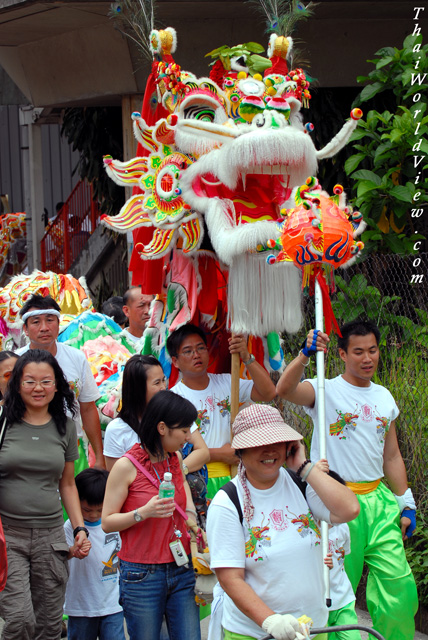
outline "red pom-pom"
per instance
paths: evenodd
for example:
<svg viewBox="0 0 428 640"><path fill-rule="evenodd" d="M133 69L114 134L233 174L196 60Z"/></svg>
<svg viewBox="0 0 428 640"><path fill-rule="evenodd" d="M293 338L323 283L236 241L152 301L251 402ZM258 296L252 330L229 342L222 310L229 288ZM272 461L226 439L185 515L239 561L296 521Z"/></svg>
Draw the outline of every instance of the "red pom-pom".
<svg viewBox="0 0 428 640"><path fill-rule="evenodd" d="M362 110L358 108L355 108L351 111L350 116L353 120L358 120L362 118L363 114Z"/></svg>
<svg viewBox="0 0 428 640"><path fill-rule="evenodd" d="M339 194L343 193L343 186L338 184L336 184L333 189L333 193L336 195L341 195Z"/></svg>

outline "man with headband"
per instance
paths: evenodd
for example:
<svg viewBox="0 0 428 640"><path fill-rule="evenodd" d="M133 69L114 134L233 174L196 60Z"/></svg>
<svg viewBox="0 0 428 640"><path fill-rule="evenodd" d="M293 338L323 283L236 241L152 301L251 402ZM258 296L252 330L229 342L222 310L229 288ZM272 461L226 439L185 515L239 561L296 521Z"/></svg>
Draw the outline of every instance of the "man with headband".
<svg viewBox="0 0 428 640"><path fill-rule="evenodd" d="M17 355L21 355L29 349L40 349L49 351L56 359L61 367L68 382L75 395L77 402L77 413L75 421L80 446L80 439L83 435L82 426L92 446L96 458L95 465L100 468L105 468L99 417L95 401L100 395L89 365L83 353L77 349L56 341L59 333L60 308L56 301L50 296L44 297L34 293L25 303L20 311L20 315L24 323L23 329L25 334L30 341L28 345L16 351Z"/></svg>

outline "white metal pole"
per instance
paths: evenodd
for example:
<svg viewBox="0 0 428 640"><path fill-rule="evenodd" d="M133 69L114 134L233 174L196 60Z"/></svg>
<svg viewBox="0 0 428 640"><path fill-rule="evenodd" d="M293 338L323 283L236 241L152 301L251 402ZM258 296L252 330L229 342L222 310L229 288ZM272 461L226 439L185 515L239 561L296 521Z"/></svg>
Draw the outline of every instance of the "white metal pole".
<svg viewBox="0 0 428 640"><path fill-rule="evenodd" d="M324 351L317 351L316 356L317 378L318 419L319 437L319 444L320 458L327 458L326 449L326 431L325 408L325 382L324 359ZM324 332L323 309L323 301L321 288L317 280L315 280L315 328ZM322 555L324 560L328 552L328 524L322 520L321 525L321 535ZM326 591L326 602L328 607L331 607L330 590L330 580L328 567L324 564L323 568Z"/></svg>

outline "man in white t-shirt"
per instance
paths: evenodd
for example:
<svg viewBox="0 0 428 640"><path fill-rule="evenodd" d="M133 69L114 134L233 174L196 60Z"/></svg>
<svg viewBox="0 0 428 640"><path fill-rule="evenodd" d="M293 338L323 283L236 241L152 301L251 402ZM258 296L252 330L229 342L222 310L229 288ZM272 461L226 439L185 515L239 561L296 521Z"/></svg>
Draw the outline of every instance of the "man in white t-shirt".
<svg viewBox="0 0 428 640"><path fill-rule="evenodd" d="M379 360L379 330L373 323L359 320L346 324L341 329L342 337L338 338L339 355L345 365L345 373L325 382L325 400L327 455L330 468L339 473L357 496L360 504L360 515L349 524L351 536L351 553L345 560L346 571L355 592L361 577L364 561L369 567L366 595L368 607L375 628L388 640L411 640L414 636L414 618L418 603L415 583L404 552L403 539L410 536L414 529L416 507L411 491L408 487L406 471L397 440L395 421L399 411L389 390L372 382ZM329 341L327 334L311 330L299 355L287 366L277 385L278 396L303 407L315 423L310 458L319 460L318 392L316 379L300 381L311 354L326 349ZM383 477L387 480L390 490L381 481Z"/></svg>
<svg viewBox="0 0 428 640"><path fill-rule="evenodd" d="M143 335L147 323L150 317L150 306L154 298L153 295L142 294L141 287L134 286L127 290L123 297L123 311L129 322L129 326L124 330L127 337L135 344L139 343Z"/></svg>
<svg viewBox="0 0 428 640"><path fill-rule="evenodd" d="M29 341L28 345L16 351L17 355L21 355L29 349L41 349L49 351L58 361L71 388L75 395L77 403L77 415L74 417L78 439L83 435L83 428L92 446L95 456L95 466L105 468L100 424L98 412L95 402L100 396L97 386L86 358L82 352L75 348L56 342L59 332L60 308L54 299L49 296L45 297L34 293L26 302L20 311L20 315L24 323L23 330Z"/></svg>
<svg viewBox="0 0 428 640"><path fill-rule="evenodd" d="M198 428L209 449L210 455L210 463L208 463L208 498L212 498L218 489L230 479L230 465L238 464L239 460L231 446L230 425L231 374L209 374L207 371L209 363L209 356L206 337L203 331L196 326L189 324L176 329L167 339L167 348L173 363L180 371L182 378L171 390L192 402L198 411ZM228 340L230 353L238 353L253 380L240 380L240 403L252 402L269 402L276 396L275 387L267 371L249 354L246 341L242 335L236 335Z"/></svg>

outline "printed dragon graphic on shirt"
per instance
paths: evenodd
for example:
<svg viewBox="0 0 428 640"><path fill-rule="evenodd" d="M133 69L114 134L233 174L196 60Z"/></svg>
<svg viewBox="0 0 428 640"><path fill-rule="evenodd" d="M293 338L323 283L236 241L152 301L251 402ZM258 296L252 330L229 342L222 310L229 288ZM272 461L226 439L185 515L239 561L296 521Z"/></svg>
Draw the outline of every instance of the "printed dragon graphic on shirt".
<svg viewBox="0 0 428 640"><path fill-rule="evenodd" d="M262 512L263 517L260 526L248 527L247 531L249 536L245 543L245 554L247 558L251 558L257 561L263 561L267 556L267 550L271 545L271 536L268 535L271 529L281 532L287 530L290 524L297 525L297 533L304 539L307 535L311 536L311 543L315 546L319 546L321 539L321 534L312 514L309 510L304 514L297 515L289 510L289 513L281 509L274 509L270 514L266 524L264 525L265 516Z"/></svg>
<svg viewBox="0 0 428 640"><path fill-rule="evenodd" d="M344 561L346 553L344 548L345 547L341 546L336 547L337 542L336 538L336 543L331 540L329 540L329 551L332 555L333 558L336 558L338 566L339 566L342 571L344 571Z"/></svg>
<svg viewBox="0 0 428 640"><path fill-rule="evenodd" d="M315 546L319 545L321 540L321 534L319 529L313 517L312 513L308 510L306 514L302 514L298 515L292 514L294 516L291 520L291 524L297 525L297 530L300 536L303 538L309 535L313 537L315 534Z"/></svg>
<svg viewBox="0 0 428 640"><path fill-rule="evenodd" d="M205 400L205 402L198 411L196 422L199 430L202 435L206 434L210 427L211 421L210 415L216 411L216 407L219 407L220 415L224 418L230 418L230 400L228 396L221 400L213 396L208 396Z"/></svg>
<svg viewBox="0 0 428 640"><path fill-rule="evenodd" d="M344 413L341 411L336 409L336 413L338 414L338 418L335 422L330 424L330 436L337 436L341 439L346 439L347 435L349 435L351 431L354 431L356 427L356 422L354 422L354 419L359 417L359 413L352 412L348 412Z"/></svg>
<svg viewBox="0 0 428 640"><path fill-rule="evenodd" d="M336 436L341 440L345 440L350 437L357 427L356 419L359 418L364 422L373 422L374 418L376 421L376 432L381 444L383 444L385 436L389 429L390 425L390 419L380 414L376 406L374 408L366 404L359 407L357 403L355 410L346 412L336 409L338 418L335 422L330 424L329 429L330 436Z"/></svg>

